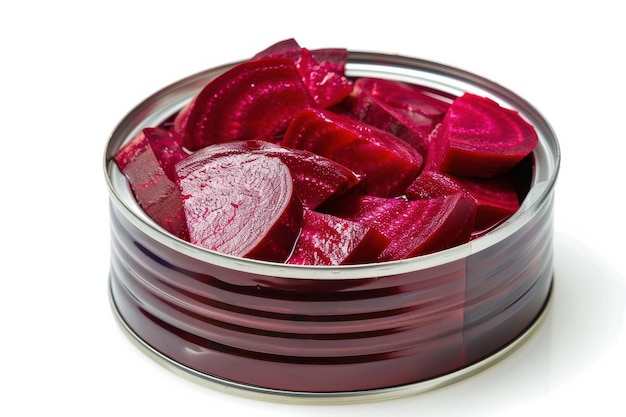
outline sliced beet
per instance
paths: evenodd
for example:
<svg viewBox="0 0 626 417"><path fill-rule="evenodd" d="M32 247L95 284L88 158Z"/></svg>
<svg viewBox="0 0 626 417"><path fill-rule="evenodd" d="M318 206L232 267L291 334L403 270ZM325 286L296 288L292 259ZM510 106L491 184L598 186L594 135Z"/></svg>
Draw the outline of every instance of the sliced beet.
<svg viewBox="0 0 626 417"><path fill-rule="evenodd" d="M390 134L348 117L324 110L316 109L306 109L293 120L284 136L282 144L287 147L306 150L333 160L349 168L361 177L359 186L364 193L378 196L389 197L400 195L415 178L420 170L423 160L420 154L405 142Z"/></svg>
<svg viewBox="0 0 626 417"><path fill-rule="evenodd" d="M377 230L390 239L390 244L381 254L378 261L393 261L430 253L445 249L469 241L476 209L476 202L462 192L451 195L429 199L412 201L400 198L385 198L352 194L346 195L332 204L324 206L324 212L343 218L361 223Z"/></svg>
<svg viewBox="0 0 626 417"><path fill-rule="evenodd" d="M261 51L254 55L251 59L252 60L264 59L270 57L284 57L296 60L300 55L302 47L300 45L294 38L289 38L274 43Z"/></svg>
<svg viewBox="0 0 626 417"><path fill-rule="evenodd" d="M429 171L425 171L407 188L406 197L413 200L434 198L453 194L459 192L465 192L477 202L476 216L473 228L474 234L482 234L485 230L489 230L519 209L519 202L516 190L512 183L507 177L481 178L462 177Z"/></svg>
<svg viewBox="0 0 626 417"><path fill-rule="evenodd" d="M183 144L187 149L194 151L211 144L229 141L273 137L282 134L295 115L313 103L301 79L300 73L292 60L285 58L267 58L240 63L211 81L196 97L186 116L180 118L185 122L179 123L182 127Z"/></svg>
<svg viewBox="0 0 626 417"><path fill-rule="evenodd" d="M278 158L288 167L293 180L293 185L302 203L303 208L313 210L330 198L344 194L358 183L359 179L354 172L340 164L311 152L283 147L263 140L250 140L248 141L234 141L210 146L210 152L214 157L239 153L259 154Z"/></svg>
<svg viewBox="0 0 626 417"><path fill-rule="evenodd" d="M365 226L360 223L305 209L302 222L302 229L293 252L285 263L303 265L321 265L330 266L337 265L358 264L376 262L379 256L389 243L389 239L376 230Z"/></svg>
<svg viewBox="0 0 626 417"><path fill-rule="evenodd" d="M255 55L252 60L271 58L286 58L292 60L299 70L304 84L307 88L316 106L320 108L328 108L340 102L349 95L353 87L353 82L344 75L343 68L345 64L341 65L340 58L336 52L332 54L328 51L319 51L315 54L306 48L302 48L294 39L287 39L269 47ZM321 62L317 57L322 58Z"/></svg>
<svg viewBox="0 0 626 417"><path fill-rule="evenodd" d="M445 174L429 171L423 171L407 189L405 193L406 197L411 200L422 200L443 197L455 194L461 192L465 192L464 188L449 176Z"/></svg>
<svg viewBox="0 0 626 417"><path fill-rule="evenodd" d="M492 99L466 93L452 102L433 139L440 150L435 163L441 171L460 176L493 177L504 174L532 152L538 142L538 137L534 128L515 111L502 107Z"/></svg>
<svg viewBox="0 0 626 417"><path fill-rule="evenodd" d="M261 152L269 156L275 156L288 166L293 179L294 187L301 200L303 207L312 210L331 198L342 195L359 183L359 179L355 173L346 167L334 161L304 150L290 149L276 145L272 146L267 142L262 142L266 145Z"/></svg>
<svg viewBox="0 0 626 417"><path fill-rule="evenodd" d="M293 187L291 175L287 166L278 158L256 153L224 152L223 146L207 146L179 162L176 166L190 238L190 242L202 247L230 255L283 263L290 253L299 231L303 209Z"/></svg>
<svg viewBox="0 0 626 417"><path fill-rule="evenodd" d="M335 72L335 68L332 63L322 62L318 62L312 53L307 49L303 48L302 58L300 66L302 71L305 75L305 82L314 101L319 108L329 108L339 103L347 97L351 92L353 88L353 82L341 73Z"/></svg>
<svg viewBox="0 0 626 417"><path fill-rule="evenodd" d="M181 137L184 135L191 111L194 107L197 96L194 96L181 110L177 112L170 128L173 132Z"/></svg>
<svg viewBox="0 0 626 417"><path fill-rule="evenodd" d="M354 88L346 103L350 110L359 120L399 137L407 142L423 155L427 152L428 138L432 130L442 119L448 107L449 103L429 95L423 90L415 86L398 81L387 80L372 78L361 78L355 81Z"/></svg>
<svg viewBox="0 0 626 417"><path fill-rule="evenodd" d="M166 174L172 181L176 181L175 164L189 155L182 147L182 138L176 132L159 127L154 128L144 128L143 133L150 144L160 164L163 168Z"/></svg>
<svg viewBox="0 0 626 417"><path fill-rule="evenodd" d="M187 240L189 237L179 189L176 183L169 178L159 161L144 132L140 132L131 141L118 151L114 158L118 166L127 179L138 204L151 219L160 226L177 237Z"/></svg>
<svg viewBox="0 0 626 417"><path fill-rule="evenodd" d="M453 179L470 194L474 197L477 203L477 212L474 230L475 234L483 234L515 213L520 208L520 203L517 191L511 180L505 176L490 178L481 178L459 177L458 176Z"/></svg>
<svg viewBox="0 0 626 417"><path fill-rule="evenodd" d="M396 80L390 80L366 77L368 78L362 78L358 81L360 88L365 90L372 96L392 107L404 111L409 115L414 115L417 121L422 121L428 120L427 124L432 127L442 120L455 96L451 94L419 85L411 84Z"/></svg>
<svg viewBox="0 0 626 417"><path fill-rule="evenodd" d="M343 48L320 48L311 50L314 58L329 69L340 74L345 75L346 66L349 58L347 49Z"/></svg>

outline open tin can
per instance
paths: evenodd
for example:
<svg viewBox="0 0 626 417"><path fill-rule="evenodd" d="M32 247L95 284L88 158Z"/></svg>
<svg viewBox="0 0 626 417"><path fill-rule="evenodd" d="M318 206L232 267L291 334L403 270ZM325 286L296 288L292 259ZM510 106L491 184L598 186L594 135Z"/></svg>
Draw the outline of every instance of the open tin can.
<svg viewBox="0 0 626 417"><path fill-rule="evenodd" d="M168 86L139 104L116 126L105 149L104 168L110 194L111 255L110 297L113 310L123 329L140 348L167 367L202 384L250 396L279 401L342 402L390 398L424 391L464 378L493 363L519 345L540 324L548 306L553 284L553 216L554 188L560 161L558 141L548 122L531 104L502 86L466 71L432 62L402 56L350 51L346 72L349 77L378 77L414 83L456 96L469 92L491 98L505 107L518 111L536 130L540 141L526 164L530 181L520 209L508 220L486 234L458 247L405 260L375 264L329 267L295 266L232 257L204 249L179 239L157 226L138 206L123 174L118 169L113 158L118 150L144 128L159 125L187 104L209 81L236 64L227 65L202 72Z"/></svg>

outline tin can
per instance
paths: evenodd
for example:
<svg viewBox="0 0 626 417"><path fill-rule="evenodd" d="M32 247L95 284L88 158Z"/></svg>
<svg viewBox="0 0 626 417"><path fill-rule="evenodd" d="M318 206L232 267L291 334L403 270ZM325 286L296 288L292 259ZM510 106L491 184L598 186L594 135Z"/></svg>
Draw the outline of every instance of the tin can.
<svg viewBox="0 0 626 417"><path fill-rule="evenodd" d="M236 64L209 69L165 87L135 107L114 130L105 149L104 170L109 189L111 238L110 297L115 316L128 335L143 351L177 373L214 388L265 399L296 402L350 402L394 397L422 392L466 377L497 361L525 340L546 314L553 285L553 219L554 189L561 156L556 136L546 119L528 102L503 86L461 69L411 57L351 51L345 73L349 76L386 78L417 84L454 96L468 92L492 98L503 106L518 111L536 130L540 140L527 164L529 183L520 209L503 224L470 242L446 250L401 261L334 267L295 266L232 257L197 247L166 232L143 213L113 159L117 151L143 128L160 125L190 101L209 81Z"/></svg>

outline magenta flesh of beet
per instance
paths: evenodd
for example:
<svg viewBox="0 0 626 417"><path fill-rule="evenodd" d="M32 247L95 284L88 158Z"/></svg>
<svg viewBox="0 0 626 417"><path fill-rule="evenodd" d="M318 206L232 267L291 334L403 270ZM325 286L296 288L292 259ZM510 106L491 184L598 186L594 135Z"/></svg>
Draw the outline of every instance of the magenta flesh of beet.
<svg viewBox="0 0 626 417"><path fill-rule="evenodd" d="M261 141L256 141L265 145L257 151L266 155L279 158L289 168L293 181L293 185L305 209L313 210L326 201L330 199L343 194L359 183L359 179L356 174L344 166L334 161L304 150L291 149Z"/></svg>
<svg viewBox="0 0 626 417"><path fill-rule="evenodd" d="M290 253L299 232L302 214L300 202L294 191L292 180L288 167L277 158L257 153L215 152L209 145L179 162L176 166L191 243L229 255L283 263Z"/></svg>
<svg viewBox="0 0 626 417"><path fill-rule="evenodd" d="M386 198L349 194L324 207L325 212L374 228L390 239L390 244L381 254L378 261L393 261L430 253L445 249L469 241L476 212L476 202L462 192L442 197L412 201L400 198Z"/></svg>
<svg viewBox="0 0 626 417"><path fill-rule="evenodd" d="M328 266L347 264L358 264L374 262L389 243L389 239L374 229L365 226L359 223L343 219L327 214L306 210L303 215L302 230L291 255L285 263L290 264Z"/></svg>
<svg viewBox="0 0 626 417"><path fill-rule="evenodd" d="M173 181L177 180L175 169L175 164L189 154L181 147L182 139L176 132L159 127L155 128L145 128L143 132L160 164L168 177Z"/></svg>
<svg viewBox="0 0 626 417"><path fill-rule="evenodd" d="M160 163L144 132L140 132L116 154L115 159L116 163L127 179L138 204L150 218L167 231L180 238L185 240L189 239L180 193L177 184L169 178Z"/></svg>
<svg viewBox="0 0 626 417"><path fill-rule="evenodd" d="M431 171L423 171L416 179L406 190L405 195L410 200L420 200L443 197L461 192L465 192L464 188L462 187L449 176L448 175Z"/></svg>
<svg viewBox="0 0 626 417"><path fill-rule="evenodd" d="M326 65L334 72L341 74L345 74L345 68L348 61L348 51L344 48L321 48L311 50L312 55L318 63ZM290 58L295 60L299 58L303 47L293 38L289 38L275 43L254 55L252 59L258 59L270 57L283 57Z"/></svg>
<svg viewBox="0 0 626 417"><path fill-rule="evenodd" d="M453 194L459 192L463 192L472 197L476 202L477 206L473 232L479 234L490 229L515 212L520 207L517 193L511 182L507 177L483 178L459 177L431 171L424 171L406 190L407 199L413 200L435 198Z"/></svg>
<svg viewBox="0 0 626 417"><path fill-rule="evenodd" d="M381 236L390 242L375 261L397 260L445 249L484 235L515 212L531 185L532 158L528 157L539 140L535 131L518 113L499 106L495 101L468 93L460 97L434 89L393 80L345 77L348 50L337 48L310 50L301 47L294 39L286 39L258 53L251 60L235 65L208 83L185 107L156 128L146 128L116 154L115 160L127 179L138 203L155 222L177 236L207 248L235 256L282 262L288 258L300 233L299 248L289 259L288 263L319 262L307 257L317 256L330 264L370 262L371 253L381 246ZM324 255L304 254L305 248L330 241L357 245L350 255L323 248ZM354 236L332 236L332 227L354 231Z"/></svg>
<svg viewBox="0 0 626 417"><path fill-rule="evenodd" d="M454 177L454 180L470 194L474 197L477 203L477 211L474 229L476 235L482 234L491 229L516 212L520 206L519 198L516 190L511 180L506 176L498 176L500 177L487 178Z"/></svg>
<svg viewBox="0 0 626 417"><path fill-rule="evenodd" d="M348 60L348 51L344 48L323 48L319 49L313 49L311 52L316 60L327 67L328 69L337 73L345 75L345 71Z"/></svg>
<svg viewBox="0 0 626 417"><path fill-rule="evenodd" d="M338 53L325 55L324 50L314 55L312 51L302 47L293 39L287 39L273 45L254 56L252 60L271 58L286 58L292 60L300 72L302 80L314 102L316 107L327 108L337 104L351 93L353 85L352 81L344 76L343 69L345 65L340 63ZM325 59L332 59L332 61L319 61L316 56Z"/></svg>
<svg viewBox="0 0 626 417"><path fill-rule="evenodd" d="M423 155L426 153L429 135L435 126L440 122L448 108L449 103L428 94L423 90L399 81L385 80L373 78L361 78L355 81L353 90L346 103L352 114L365 123L386 131L406 141Z"/></svg>
<svg viewBox="0 0 626 417"><path fill-rule="evenodd" d="M300 113L289 126L282 143L286 147L306 150L333 160L349 168L361 177L359 188L365 193L377 196L391 197L400 195L415 178L420 170L423 160L421 156L416 150L400 139L388 133L353 119L324 110L308 109Z"/></svg>
<svg viewBox="0 0 626 417"><path fill-rule="evenodd" d="M211 145L209 149L203 152L211 154L213 158L225 155L242 154L257 154L280 159L289 169L293 182L293 186L301 201L303 208L312 210L329 199L343 194L359 183L359 178L349 169L331 160L307 151L288 148L269 142L261 140L250 140L248 141L234 141Z"/></svg>
<svg viewBox="0 0 626 417"><path fill-rule="evenodd" d="M502 107L494 101L488 98L467 93L452 102L433 139L439 149L436 165L440 171L456 175L478 177L494 177L505 173L518 163L534 149L538 141L538 137L533 127L529 124L515 111Z"/></svg>
<svg viewBox="0 0 626 417"><path fill-rule="evenodd" d="M293 61L285 58L267 58L238 64L212 81L197 95L186 119L182 133L184 146L192 152L211 144L235 140L266 138L274 137L283 133L294 116L313 103Z"/></svg>
<svg viewBox="0 0 626 417"><path fill-rule="evenodd" d="M173 120L170 130L171 130L182 138L186 128L189 118L191 111L194 107L197 96L194 96L181 110L177 112ZM181 143L181 146L184 142L184 139Z"/></svg>
<svg viewBox="0 0 626 417"><path fill-rule="evenodd" d="M450 104L456 97L453 95L421 86L410 84L395 80L389 80L374 78L362 78L357 81L360 88L368 92L372 97L376 98L392 107L405 112L409 115L413 115L420 126L429 125L431 128L441 121L448 109Z"/></svg>

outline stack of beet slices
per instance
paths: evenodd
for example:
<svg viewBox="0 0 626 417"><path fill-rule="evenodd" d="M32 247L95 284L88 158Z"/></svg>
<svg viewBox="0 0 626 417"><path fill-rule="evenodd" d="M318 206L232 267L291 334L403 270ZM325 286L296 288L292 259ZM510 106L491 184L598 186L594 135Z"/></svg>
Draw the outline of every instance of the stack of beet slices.
<svg viewBox="0 0 626 417"><path fill-rule="evenodd" d="M455 97L418 85L373 78L351 79L345 75L346 49L307 50L290 39L274 45L215 78L169 123L144 129L118 152L114 160L127 178L139 206L161 227L178 237L199 246L233 256L300 265L335 265L394 261L435 252L465 243L491 230L517 210L526 190L517 184L529 184L530 171L517 169L529 156L539 140L535 131L517 112L504 108L493 100L468 93Z"/></svg>

